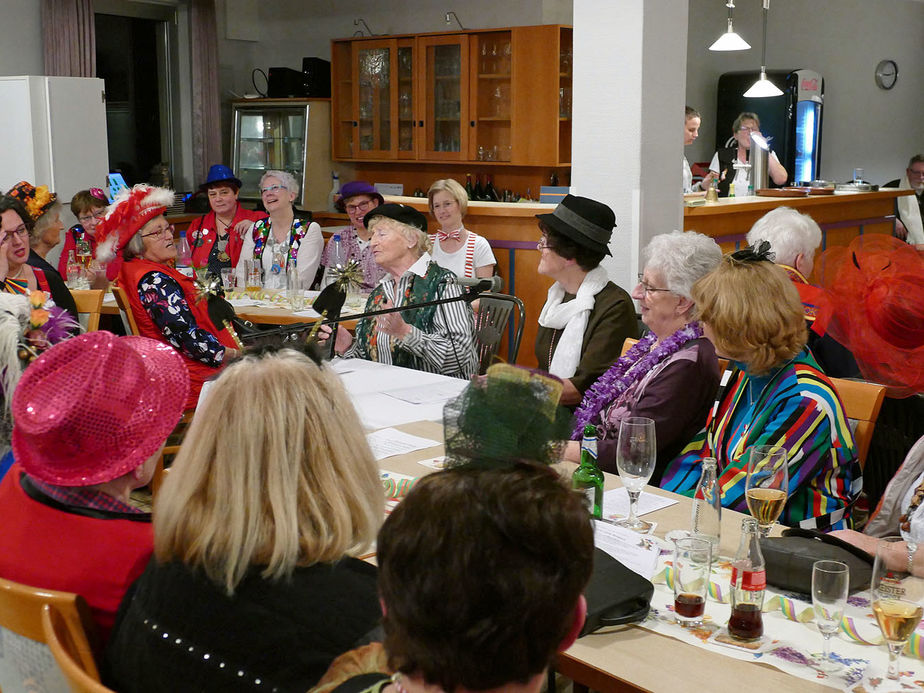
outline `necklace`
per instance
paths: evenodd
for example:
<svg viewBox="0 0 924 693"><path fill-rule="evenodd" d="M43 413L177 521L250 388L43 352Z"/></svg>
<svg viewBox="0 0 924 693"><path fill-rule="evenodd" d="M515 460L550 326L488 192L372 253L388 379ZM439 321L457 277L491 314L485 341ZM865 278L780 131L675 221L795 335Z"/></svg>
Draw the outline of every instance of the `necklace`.
<svg viewBox="0 0 924 693"><path fill-rule="evenodd" d="M548 359L548 366L550 369L551 365L553 356L556 343L556 334L560 335L562 331L557 330L553 331L550 339L550 343Z"/></svg>
<svg viewBox="0 0 924 693"><path fill-rule="evenodd" d="M20 265L20 267L18 271L15 275L9 276L7 276L7 279L16 279L20 277L24 271L25 265L23 264L24 265Z"/></svg>

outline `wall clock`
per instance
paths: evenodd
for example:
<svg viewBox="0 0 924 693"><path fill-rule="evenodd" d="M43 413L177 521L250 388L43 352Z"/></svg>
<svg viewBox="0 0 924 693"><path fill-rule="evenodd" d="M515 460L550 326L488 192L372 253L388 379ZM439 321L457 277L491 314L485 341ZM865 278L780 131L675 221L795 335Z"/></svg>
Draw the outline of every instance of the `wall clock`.
<svg viewBox="0 0 924 693"><path fill-rule="evenodd" d="M875 71L875 80L878 87L887 90L892 89L896 84L898 73L898 67L896 62L890 59L886 59L879 62Z"/></svg>

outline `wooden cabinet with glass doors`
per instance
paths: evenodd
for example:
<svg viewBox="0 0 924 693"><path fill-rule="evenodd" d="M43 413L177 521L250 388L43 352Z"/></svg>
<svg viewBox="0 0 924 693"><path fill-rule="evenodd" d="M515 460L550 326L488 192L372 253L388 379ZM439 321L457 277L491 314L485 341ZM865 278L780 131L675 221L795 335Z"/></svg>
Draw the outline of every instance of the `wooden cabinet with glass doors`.
<svg viewBox="0 0 924 693"><path fill-rule="evenodd" d="M570 164L571 28L557 25L412 36L344 39L332 41L333 101L333 146L335 159L359 161L415 160L425 162L479 162L525 166L566 166Z"/></svg>

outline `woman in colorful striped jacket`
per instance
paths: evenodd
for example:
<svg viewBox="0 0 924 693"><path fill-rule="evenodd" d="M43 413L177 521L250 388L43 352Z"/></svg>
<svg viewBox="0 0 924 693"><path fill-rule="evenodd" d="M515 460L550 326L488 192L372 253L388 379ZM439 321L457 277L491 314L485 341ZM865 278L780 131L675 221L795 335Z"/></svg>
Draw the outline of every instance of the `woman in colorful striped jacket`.
<svg viewBox="0 0 924 693"><path fill-rule="evenodd" d="M745 491L748 449L756 445L772 445L787 450L789 463L789 497L779 521L783 524L824 530L849 527L849 513L862 485L856 449L844 410L835 388L806 348L806 329L798 294L781 269L768 260L768 244L761 244L756 252L751 248L726 256L716 270L697 282L692 292L706 336L712 340L718 353L733 360L735 367L722 389L704 430L668 467L660 487L691 496L700 475L700 461L705 457L717 457L723 505L747 513Z"/></svg>

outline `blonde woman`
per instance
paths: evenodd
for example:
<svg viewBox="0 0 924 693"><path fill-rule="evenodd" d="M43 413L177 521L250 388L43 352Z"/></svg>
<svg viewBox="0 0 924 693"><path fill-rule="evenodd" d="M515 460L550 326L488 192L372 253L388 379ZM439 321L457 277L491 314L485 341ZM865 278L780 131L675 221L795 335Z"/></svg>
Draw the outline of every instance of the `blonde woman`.
<svg viewBox="0 0 924 693"><path fill-rule="evenodd" d="M183 690L309 690L337 655L363 642L380 621L375 568L353 557L370 545L383 518L384 497L377 466L368 447L360 421L336 375L300 352L282 350L244 357L226 368L197 412L177 460L157 499L154 520L155 556L138 582L132 598L125 600L108 655L113 685L119 691L176 690L179 681Z"/></svg>
<svg viewBox="0 0 924 693"><path fill-rule="evenodd" d="M487 240L465 228L462 220L467 211L468 197L464 188L454 179L441 179L433 183L428 192L430 212L441 227L437 233L430 236L432 244L431 256L437 264L463 278L490 277L494 275L496 260Z"/></svg>

